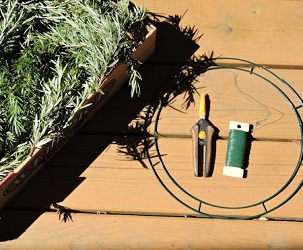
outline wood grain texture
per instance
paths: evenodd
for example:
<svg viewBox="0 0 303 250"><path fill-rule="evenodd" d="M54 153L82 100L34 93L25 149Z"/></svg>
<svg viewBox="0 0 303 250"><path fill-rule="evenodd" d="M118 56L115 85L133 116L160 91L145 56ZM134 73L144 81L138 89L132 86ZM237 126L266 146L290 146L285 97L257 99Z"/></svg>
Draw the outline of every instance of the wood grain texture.
<svg viewBox="0 0 303 250"><path fill-rule="evenodd" d="M162 109L158 127L158 133L173 136L190 136L190 129L199 119L199 103L200 99L199 94L204 93L209 95L210 102L208 106L209 112L209 119L219 131L219 136L228 137L229 129L229 124L230 120L249 123L253 126L252 136L257 139L278 139L283 140L299 139L301 136L301 130L297 118L296 113L292 105L297 106L301 104L290 88L285 85L280 79L284 79L297 91L299 95L303 95L302 81L303 75L303 71L295 70L272 70L279 78L275 77L262 69L255 69L255 73L261 75L270 81L270 83L258 76L252 76L250 73L239 70L223 69L209 71L199 77L194 85L197 91L189 108L186 108L188 92L175 98L172 103ZM303 110L302 108L297 110L303 116ZM286 95L294 104L290 104L288 99L283 95ZM150 129L153 130L154 123ZM282 92L278 91L278 87Z"/></svg>
<svg viewBox="0 0 303 250"><path fill-rule="evenodd" d="M228 1L214 0L216 1L198 0L178 1L177 5L175 0L168 0L164 2L160 0L134 0L134 3L146 6L150 12L167 15L184 15L181 24L184 27L188 26L197 28L200 34L205 34L198 43L200 47L198 54L202 54L213 51L215 55L220 56L242 58L266 65L270 65L278 67L295 68L302 68L302 57L296 52L303 51L303 44L297 41L302 40L303 22L302 14L303 12L303 5L301 1L274 1L252 0L244 1L238 0Z"/></svg>
<svg viewBox="0 0 303 250"><path fill-rule="evenodd" d="M286 80L302 98L303 61L301 56L303 35L303 2L287 0L208 1L204 0L133 0L137 4L143 4L150 12L168 15L184 15L180 26L196 27L203 36L195 45L166 23L157 23L157 33L156 54L140 69L143 79L141 86L142 94L140 98L130 99L128 86L122 88L120 92L51 160L10 204L8 209L0 212L0 239L5 242L0 243L0 249L139 249L302 249L302 221L303 193L300 187L303 177L302 166L295 172L299 160L302 155L300 144L301 133L297 117L292 107L302 104L280 79ZM213 70L199 76L194 84L197 91L189 108L185 110L184 105L189 92L178 96L162 110L158 126L158 144L162 158L169 173L185 190L204 202L202 205L180 191L161 168L155 146L151 144L150 153L157 172L171 192L194 209L200 208L201 212L213 215L234 216L249 216L263 213L278 206L282 206L266 215L270 221L209 219L197 218L198 214L178 202L163 188L155 177L144 154L142 142L142 121L137 116L144 115L146 105L160 97L170 89L176 73L192 54L200 55L214 51L214 56L237 57L267 66L281 79L274 77L258 68L254 68L254 72L262 75L275 83L290 99L292 104L273 86L259 77L240 70ZM190 128L198 121L199 94L203 92L209 95L209 119L219 132L216 136L214 169L211 178L198 178L194 176L192 160L192 146ZM247 178L239 179L222 175L227 148L228 124L230 120L251 123L254 129L251 134L253 141L249 141L249 154L246 162ZM56 213L49 211L53 204L63 205L70 212L73 220L66 223L60 222ZM225 209L211 206L206 203L228 207L236 207L258 204L244 209ZM220 65L239 65L234 60L221 61ZM153 134L155 118L147 129ZM298 108L298 113L303 116L303 108ZM3 228L7 229L6 235L2 233ZM288 200L295 191L295 196ZM252 69L246 65L245 70Z"/></svg>
<svg viewBox="0 0 303 250"><path fill-rule="evenodd" d="M28 184L28 188L23 190L10 206L18 208L47 209L52 201L74 210L118 212L161 214L194 214L194 212L179 203L166 192L157 180L151 170L143 167L149 165L146 159L140 161L132 159L132 154L119 152L122 148L114 144L102 152L87 168L83 170L82 162L77 161L86 157L78 146L71 154L63 150L59 158L55 159ZM244 206L257 203L278 192L290 178L295 170L300 153L300 147L294 142L278 142L254 141L251 146L247 171L247 178L239 179L222 175L227 146L227 140L217 140L216 145L216 154L214 170L211 178L198 178L194 176L191 152L191 138L167 138L161 137L158 142L165 165L174 180L187 191L203 201L217 205L232 207ZM270 217L298 218L302 217L302 191L299 191L290 201L280 208L270 213ZM202 206L202 212L217 215L254 216L265 211L261 204L252 208L234 210L218 209L211 206ZM283 202L296 190L302 179L302 168L294 178L289 186L274 198L265 203L267 210L271 210ZM156 170L164 182L173 193L194 208L198 209L199 203L182 193L169 179L158 163ZM77 139L83 143L85 139L90 142L106 140L106 137L83 137ZM155 163L159 160L155 157L151 160ZM155 152L152 147L150 152Z"/></svg>
<svg viewBox="0 0 303 250"><path fill-rule="evenodd" d="M244 179L238 179L222 176L222 170L225 163L225 157L227 145L227 141L217 141L217 150L213 176L206 179L194 177L191 155L191 139L171 139L161 138L158 143L167 169L176 181L187 191L205 201L225 206L242 206L258 202L270 196L279 190L290 177L294 170L300 154L299 147L294 143L289 143L256 142L252 144L249 158L248 177ZM150 170L142 168L139 162L132 161L130 156L121 154L117 156L117 148L113 145L106 153L99 156L81 176L87 180L61 203L69 207L82 209L89 208L94 210L117 211L168 213L192 213L188 209L182 206L171 197L164 190ZM299 192L291 202L273 213L272 216L283 217L301 217L302 192ZM269 209L285 199L292 193L302 180L302 175L300 171L289 187L266 205ZM237 211L223 211L207 207L205 212L241 215L250 215L261 213L263 209L260 205L249 210ZM191 205L197 208L199 204L184 196L168 179L158 164L157 168L161 177L172 191ZM158 158L152 161L157 162Z"/></svg>
<svg viewBox="0 0 303 250"><path fill-rule="evenodd" d="M302 223L294 222L254 221L233 221L190 218L135 216L72 214L73 221L63 222L59 222L57 213L49 212L42 215L31 227L31 228L22 234L17 241L8 241L0 244L0 249L10 250L25 249L93 249L187 249L235 249L235 245L239 249L302 249L303 245L301 238L302 232ZM23 212L23 216L29 215L28 212Z"/></svg>

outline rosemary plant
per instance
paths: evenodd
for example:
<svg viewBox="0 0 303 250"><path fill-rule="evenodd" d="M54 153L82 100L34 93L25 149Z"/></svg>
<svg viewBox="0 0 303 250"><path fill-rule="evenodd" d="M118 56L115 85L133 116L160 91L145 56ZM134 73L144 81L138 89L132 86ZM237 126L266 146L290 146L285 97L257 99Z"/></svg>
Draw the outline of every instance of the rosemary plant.
<svg viewBox="0 0 303 250"><path fill-rule="evenodd" d="M138 42L130 39L138 26L142 26L146 13L145 8L130 5L129 0L120 0L114 2L110 0L0 0L0 180L17 167L30 154L31 150L48 142L54 137L65 136L72 123L73 117L78 110L84 107L84 102L92 91L101 91L100 87L108 75L114 68L118 61L126 62L129 66L131 95L139 94L140 90L138 83L141 77L136 68L136 63L131 56Z"/></svg>

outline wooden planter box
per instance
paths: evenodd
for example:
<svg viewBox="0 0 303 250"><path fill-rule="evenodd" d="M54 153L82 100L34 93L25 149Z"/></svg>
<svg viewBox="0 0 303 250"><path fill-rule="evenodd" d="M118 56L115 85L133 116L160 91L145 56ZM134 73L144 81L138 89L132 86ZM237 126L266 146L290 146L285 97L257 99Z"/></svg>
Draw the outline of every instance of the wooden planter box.
<svg viewBox="0 0 303 250"><path fill-rule="evenodd" d="M87 107L78 111L74 117L72 133L68 137L60 138L56 138L41 147L35 149L32 155L27 157L27 159L17 168L12 172L9 173L0 183L0 210L11 200L15 197L15 196L30 180L59 150L81 127L88 120L118 91L128 78L126 73L127 69L127 64L121 64L123 63L117 65L115 69L110 73L101 88L104 93L103 95L98 92L92 92L86 102L92 104ZM155 52L156 28L152 25L146 26L148 33L145 40L143 42L136 50L133 55L133 59L137 60L143 63Z"/></svg>

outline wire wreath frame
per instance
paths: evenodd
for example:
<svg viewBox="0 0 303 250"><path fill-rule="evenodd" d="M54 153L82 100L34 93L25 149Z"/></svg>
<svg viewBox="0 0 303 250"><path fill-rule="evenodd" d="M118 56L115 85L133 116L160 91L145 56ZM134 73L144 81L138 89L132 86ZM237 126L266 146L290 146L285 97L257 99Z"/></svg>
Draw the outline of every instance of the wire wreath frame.
<svg viewBox="0 0 303 250"><path fill-rule="evenodd" d="M303 179L299 182L298 186L294 189L290 195L277 205L271 207L267 206L267 203L276 197L286 189L294 179L303 163L303 125L302 118L298 110L303 108L303 100L291 85L264 66L245 60L237 58L225 58L221 57L215 59L216 62L222 60L233 61L237 62L233 65L248 65L249 67L227 65L211 66L205 69L205 72L215 70L226 69L239 70L256 76L265 81L273 87L287 100L297 119L300 133L300 152L297 163L292 173L289 178L280 189L268 197L258 202L249 205L241 206L221 206L204 201L198 198L187 191L175 180L166 167L161 155L158 143L158 124L161 114L161 112L164 106L161 102L157 107L149 106L147 112L148 114L152 109L156 108L153 136L153 141L157 157L157 160L152 160L156 157L150 155L148 144L148 136L144 135L145 152L151 168L159 182L168 193L181 204L203 217L225 219L237 219L241 220L258 218L279 208L289 201L299 191L303 184ZM238 210L260 206L262 211L262 212L246 216L222 215L203 212L203 208L207 206L222 209L229 210L233 209ZM188 197L195 202L195 206L189 204L185 202L173 191L167 186L164 180L162 180L156 168L159 163L170 181L172 183ZM268 73L290 90L295 97L299 105L295 105L293 100L291 100L285 92L272 81L254 71L257 68L263 70ZM146 117L150 117L147 114Z"/></svg>

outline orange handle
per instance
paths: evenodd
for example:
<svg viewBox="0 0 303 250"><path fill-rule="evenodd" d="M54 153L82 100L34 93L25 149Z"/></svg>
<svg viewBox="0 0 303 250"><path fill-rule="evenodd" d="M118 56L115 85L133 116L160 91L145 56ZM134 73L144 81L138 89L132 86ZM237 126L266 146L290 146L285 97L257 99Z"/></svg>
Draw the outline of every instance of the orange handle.
<svg viewBox="0 0 303 250"><path fill-rule="evenodd" d="M200 107L199 112L200 118L201 116L205 117L206 115L206 101L205 94L203 93L201 93L200 103Z"/></svg>

